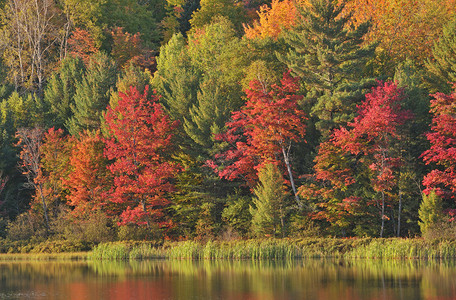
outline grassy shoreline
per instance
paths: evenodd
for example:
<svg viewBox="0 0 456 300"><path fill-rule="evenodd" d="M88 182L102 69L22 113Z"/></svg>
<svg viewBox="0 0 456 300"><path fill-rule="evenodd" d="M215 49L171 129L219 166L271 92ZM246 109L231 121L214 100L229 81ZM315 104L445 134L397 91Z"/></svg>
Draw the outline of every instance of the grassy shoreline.
<svg viewBox="0 0 456 300"><path fill-rule="evenodd" d="M97 246L87 255L90 260L104 260L165 259L200 259L215 260L222 259L241 260L245 259L260 260L268 260L314 258L354 258L377 259L456 259L456 241L426 241L422 239L376 239L372 238L354 239L319 238L308 239L277 239L257 240L211 241L205 243L190 241L165 243L162 247L155 247L148 243L131 244L124 242L101 244Z"/></svg>
<svg viewBox="0 0 456 300"><path fill-rule="evenodd" d="M273 260L315 258L392 259L456 259L456 241L452 240L428 241L419 238L407 239L391 238L387 239L371 238L342 239L338 238L306 238L304 239L261 239L226 241L211 241L204 243L194 241L168 242L163 243L130 241L105 243L95 246L90 250L88 245L81 243L71 243L63 241L50 241L39 243L35 245L22 246L16 249L9 248L0 255L0 261L11 260L130 260L153 259L172 259L239 260ZM21 253L13 253L19 249Z"/></svg>

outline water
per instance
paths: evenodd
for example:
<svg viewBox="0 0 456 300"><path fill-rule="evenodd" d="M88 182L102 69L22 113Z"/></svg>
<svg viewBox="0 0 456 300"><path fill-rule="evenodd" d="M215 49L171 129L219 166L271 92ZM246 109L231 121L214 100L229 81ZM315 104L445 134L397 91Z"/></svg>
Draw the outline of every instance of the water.
<svg viewBox="0 0 456 300"><path fill-rule="evenodd" d="M0 262L0 299L63 299L67 300L102 299L126 300L131 299L231 299L235 300L302 299L415 299L456 299L456 262L424 261L388 261L366 260L346 261L308 260L284 262L269 262L185 261L102 262Z"/></svg>

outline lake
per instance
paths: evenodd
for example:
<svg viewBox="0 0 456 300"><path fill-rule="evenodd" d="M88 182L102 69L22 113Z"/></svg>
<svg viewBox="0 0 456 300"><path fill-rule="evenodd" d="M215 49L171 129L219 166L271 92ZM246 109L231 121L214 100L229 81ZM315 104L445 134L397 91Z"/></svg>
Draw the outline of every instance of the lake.
<svg viewBox="0 0 456 300"><path fill-rule="evenodd" d="M416 299L456 299L456 265L454 261L410 261L394 260L390 261L370 260L305 260L264 262L240 261L200 261L175 260L171 261L95 262L0 262L0 299L115 299L123 300L132 299L243 299L247 300L290 299Z"/></svg>

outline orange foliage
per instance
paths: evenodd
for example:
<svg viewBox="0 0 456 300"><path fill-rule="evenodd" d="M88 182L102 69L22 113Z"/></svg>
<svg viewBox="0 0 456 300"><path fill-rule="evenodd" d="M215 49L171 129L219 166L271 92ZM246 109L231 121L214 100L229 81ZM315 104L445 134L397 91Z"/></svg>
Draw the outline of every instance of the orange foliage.
<svg viewBox="0 0 456 300"><path fill-rule="evenodd" d="M118 66L121 68L128 66L129 63L132 63L144 69L151 69L155 62L151 52L146 49L142 48L142 43L140 37L140 33L132 34L123 31L123 28L117 26L111 33L113 40L112 52L111 54L114 58Z"/></svg>
<svg viewBox="0 0 456 300"><path fill-rule="evenodd" d="M69 205L74 206L73 215L78 216L88 215L92 210L98 209L102 205L106 190L110 188L110 179L106 167L106 160L103 155L104 144L98 133L94 134L85 133L81 135L80 139L74 142L69 161L70 172L67 179L63 179L63 182L70 192L67 196Z"/></svg>
<svg viewBox="0 0 456 300"><path fill-rule="evenodd" d="M96 46L96 42L92 35L88 31L79 28L75 28L72 33L71 37L67 40L70 47L70 55L77 57L82 59L85 65L88 65L89 59L91 55L99 51L98 47Z"/></svg>
<svg viewBox="0 0 456 300"><path fill-rule="evenodd" d="M285 0L281 1L277 0L273 0L270 7L266 5L261 6L258 12L259 20L255 21L252 26L244 25L245 31L245 36L250 39L271 37L275 39L277 38L283 29L289 29L294 26L298 15L297 7L295 5L297 1L289 0ZM299 5L307 5L307 0L298 0Z"/></svg>
<svg viewBox="0 0 456 300"><path fill-rule="evenodd" d="M380 50L385 52L393 58L399 59L403 59L407 57L415 59L419 62L423 62L426 58L430 56L433 43L441 33L443 27L451 18L455 16L455 8L456 0L349 0L346 6L347 10L352 12L355 25L370 20L372 24L372 28L367 40L369 42L376 41L380 42Z"/></svg>

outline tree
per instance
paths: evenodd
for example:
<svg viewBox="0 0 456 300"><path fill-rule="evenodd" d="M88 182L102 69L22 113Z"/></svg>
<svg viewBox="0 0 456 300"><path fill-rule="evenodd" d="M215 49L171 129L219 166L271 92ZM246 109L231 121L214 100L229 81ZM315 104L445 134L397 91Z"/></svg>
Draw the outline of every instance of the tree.
<svg viewBox="0 0 456 300"><path fill-rule="evenodd" d="M273 0L270 6L266 5L261 6L257 12L259 19L254 21L252 26L244 25L245 32L245 36L250 39L257 38L264 38L268 37L276 39L285 30L289 30L296 24L298 17L298 12L296 7L296 3L290 0L285 0L281 1L277 0Z"/></svg>
<svg viewBox="0 0 456 300"><path fill-rule="evenodd" d="M434 92L440 91L448 94L451 90L451 85L456 82L456 58L453 56L456 51L456 18L454 20L448 23L443 29L443 33L435 43L432 52L432 58L427 60L426 66L430 74L430 78L428 78L428 82L432 88L431 91Z"/></svg>
<svg viewBox="0 0 456 300"><path fill-rule="evenodd" d="M373 57L374 51L374 45L363 46L363 39L368 31L369 27L368 23L362 24L355 28L347 26L351 19L351 14L344 14L344 0L338 5L334 0L311 0L308 7L298 9L301 15L296 26L291 30L285 33L284 37L291 50L285 55L279 55L279 59L285 63L294 74L301 77L307 90L306 100L312 104L311 115L317 118L317 127L325 138L329 137L332 129L345 124L353 119L355 112L355 105L362 100L362 90L369 81L365 79L361 80L367 60Z"/></svg>
<svg viewBox="0 0 456 300"><path fill-rule="evenodd" d="M154 75L153 81L153 85L162 97L162 101L167 111L172 119L178 120L182 123L184 119L188 114L189 109L196 103L198 86L201 76L201 71L196 68L192 63L186 45L183 35L179 33L173 35L169 42L160 48L160 55L157 59L157 70Z"/></svg>
<svg viewBox="0 0 456 300"><path fill-rule="evenodd" d="M378 86L372 89L371 93L366 94L366 99L358 109L358 115L353 122L348 124L348 129L343 127L334 131L333 136L333 142L336 147L341 147L345 151L353 155L361 157L359 161L370 169L369 176L373 190L381 195L381 203L376 200L380 209L381 223L380 237L383 236L385 220L388 217L385 215L386 199L388 193L391 192L397 181L397 170L401 163L401 159L399 143L403 137L400 128L411 116L410 112L401 109L401 102L403 98L402 90L398 88L396 84L392 83L382 83L380 82Z"/></svg>
<svg viewBox="0 0 456 300"><path fill-rule="evenodd" d="M422 201L418 212L419 214L420 221L418 222L423 236L429 228L434 225L437 224L443 220L443 210L441 198L437 195L435 191L431 190L428 194L423 193L422 197Z"/></svg>
<svg viewBox="0 0 456 300"><path fill-rule="evenodd" d="M284 238L285 232L285 219L287 207L286 199L286 195L283 177L279 169L273 164L270 163L263 166L259 173L259 184L254 189L255 196L253 200L255 207L250 206L250 212L252 216L252 226L253 230L258 236L269 235L279 235Z"/></svg>
<svg viewBox="0 0 456 300"><path fill-rule="evenodd" d="M91 60L85 74L80 82L76 83L76 93L74 97L74 103L71 107L73 116L65 123L71 135L76 135L85 130L100 130L102 113L106 108L109 102L109 97L111 90L115 85L117 74L115 63L105 54L101 53L97 53Z"/></svg>
<svg viewBox="0 0 456 300"><path fill-rule="evenodd" d="M442 27L455 16L454 6L455 4L454 0L352 0L347 2L346 10L353 14L353 22L355 26L366 21L370 21L372 25L371 29L366 38L367 43L376 41L380 44L377 49L376 66L379 70L380 74L391 74L398 63L408 58L412 60L419 65L423 64L429 57L431 53L433 43L442 33Z"/></svg>
<svg viewBox="0 0 456 300"><path fill-rule="evenodd" d="M200 72L201 76L196 96L196 101L190 109L190 114L186 113L184 130L197 146L201 154L205 154L210 151L214 144L214 135L220 133L223 126L228 120L231 113L241 107L243 94L239 83L244 76L244 70L248 62L245 55L242 51L242 42L237 38L231 22L225 18L218 18L216 22L205 26L200 30L190 35L188 43L188 52L192 65Z"/></svg>
<svg viewBox="0 0 456 300"><path fill-rule="evenodd" d="M104 143L98 132L94 134L84 132L77 141L74 142L68 164L70 168L67 178L63 179L63 183L68 190L67 199L69 205L74 207L72 214L77 217L86 217L92 214L101 208L102 204L106 203L105 197L106 193L111 187L111 181L106 167L108 162L103 153L104 147Z"/></svg>
<svg viewBox="0 0 456 300"><path fill-rule="evenodd" d="M167 160L171 147L172 132L177 126L177 122L171 122L168 116L163 111L155 96L147 100L147 87L142 95L133 87L125 94L120 94L121 98L116 107L108 107L105 118L110 137L105 140L106 148L104 153L107 158L113 162L107 167L114 178L113 188L110 197L115 210L120 213L121 223L125 225L130 223L150 226L152 221L166 227L166 217L164 209L170 204L166 196L174 188L170 180L179 171L179 167Z"/></svg>
<svg viewBox="0 0 456 300"><path fill-rule="evenodd" d="M81 59L87 67L89 64L91 56L99 51L99 47L94 37L86 30L79 28L75 28L72 32L70 37L68 40L69 48L69 52L70 56Z"/></svg>
<svg viewBox="0 0 456 300"><path fill-rule="evenodd" d="M46 124L48 127L65 128L65 124L72 116L72 112L71 107L75 105L75 101L74 99L78 85L82 79L84 71L84 67L81 60L76 58L68 57L63 60L58 70L52 74L44 91L44 96L43 100L47 108L46 115Z"/></svg>
<svg viewBox="0 0 456 300"><path fill-rule="evenodd" d="M128 66L129 62L138 61L143 51L141 43L140 33L131 34L127 32L124 32L123 28L117 27L112 30L111 34L113 41L112 49L111 54L116 62L118 68L122 68Z"/></svg>
<svg viewBox="0 0 456 300"><path fill-rule="evenodd" d="M9 76L16 88L25 88L26 90L37 91L40 95L43 88L48 74L52 68L52 64L59 55L59 51L66 42L66 34L59 24L59 10L54 1L48 0L9 0L0 12L3 22L1 31L0 44L3 49L3 59L9 69ZM63 59L62 54L59 59Z"/></svg>
<svg viewBox="0 0 456 300"><path fill-rule="evenodd" d="M242 32L242 25L246 20L246 13L242 3L234 0L200 0L200 8L193 13L190 22L192 28L201 28L210 24L220 17L223 17L230 21L235 27L238 33Z"/></svg>
<svg viewBox="0 0 456 300"><path fill-rule="evenodd" d="M70 172L69 163L71 150L74 140L70 137L65 135L63 130L51 128L44 135L43 142L40 148L41 156L40 163L41 171L36 180L41 183L43 188L43 194L47 200L47 207L49 211L50 217L53 217L52 213L55 212L54 216L58 218L59 206L67 202L65 198L67 190L63 182L68 176Z"/></svg>
<svg viewBox="0 0 456 300"><path fill-rule="evenodd" d="M242 176L252 188L257 183L257 172L268 163L285 166L298 206L303 206L296 192L291 163L291 150L293 142L299 143L305 134L304 113L298 108L297 101L303 97L296 94L299 89L298 78L294 78L285 72L280 85L273 85L270 92L265 90L259 81L252 81L250 87L246 92L249 100L242 109L232 114L232 121L227 123L228 131L218 138L228 142L232 147L217 157L229 162L218 172L219 176L231 180Z"/></svg>
<svg viewBox="0 0 456 300"><path fill-rule="evenodd" d="M38 179L42 171L40 165L41 151L41 147L44 134L44 130L41 128L35 128L31 129L25 128L19 128L16 134L18 141L17 145L21 147L20 158L21 162L18 166L27 180L24 186L35 190L37 194L37 198L41 203L46 229L49 230L48 205L44 189L44 183Z"/></svg>
<svg viewBox="0 0 456 300"><path fill-rule="evenodd" d="M433 115L431 130L426 136L432 146L422 154L423 159L426 164L436 164L437 168L435 167L423 178L423 184L426 188L423 192L428 193L433 190L444 199L455 199L456 195L456 157L455 153L456 139L456 119L455 115L456 107L456 91L449 95L441 93L433 94L434 99L431 102L431 112Z"/></svg>

